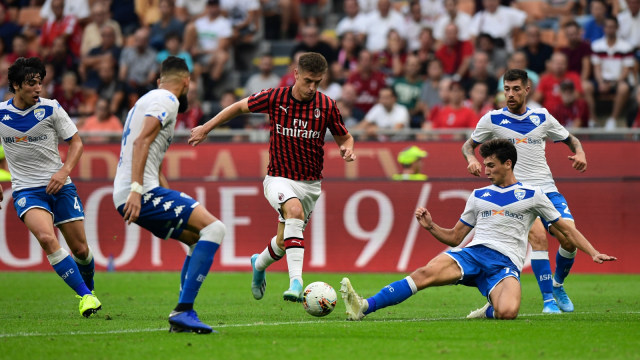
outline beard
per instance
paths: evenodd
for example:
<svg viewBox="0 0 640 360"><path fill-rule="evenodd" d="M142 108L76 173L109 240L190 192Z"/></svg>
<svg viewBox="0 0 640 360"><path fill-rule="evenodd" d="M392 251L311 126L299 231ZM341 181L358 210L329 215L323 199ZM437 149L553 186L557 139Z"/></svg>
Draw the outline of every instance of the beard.
<svg viewBox="0 0 640 360"><path fill-rule="evenodd" d="M178 97L179 104L178 113L183 113L187 111L188 107L188 103L187 94L183 94Z"/></svg>

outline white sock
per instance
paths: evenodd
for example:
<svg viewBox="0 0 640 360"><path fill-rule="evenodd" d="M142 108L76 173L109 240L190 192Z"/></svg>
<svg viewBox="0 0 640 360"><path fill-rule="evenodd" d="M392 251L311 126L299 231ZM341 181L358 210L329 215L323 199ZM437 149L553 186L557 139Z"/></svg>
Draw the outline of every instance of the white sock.
<svg viewBox="0 0 640 360"><path fill-rule="evenodd" d="M279 260L285 255L285 251L277 245L276 236L274 236L271 240L267 247L262 251L256 260L255 266L257 270L262 271L266 270L266 268L275 262Z"/></svg>
<svg viewBox="0 0 640 360"><path fill-rule="evenodd" d="M299 219L286 219L285 222L284 237L285 249L287 256L287 261L290 280L290 284L292 284L294 280L298 280L303 285L302 274L304 255L304 241L303 237L304 221Z"/></svg>
<svg viewBox="0 0 640 360"><path fill-rule="evenodd" d="M88 265L91 261L93 259L93 255L91 251L90 247L88 247L88 256L83 260L77 257L73 254L71 254L72 257L77 264L84 265Z"/></svg>

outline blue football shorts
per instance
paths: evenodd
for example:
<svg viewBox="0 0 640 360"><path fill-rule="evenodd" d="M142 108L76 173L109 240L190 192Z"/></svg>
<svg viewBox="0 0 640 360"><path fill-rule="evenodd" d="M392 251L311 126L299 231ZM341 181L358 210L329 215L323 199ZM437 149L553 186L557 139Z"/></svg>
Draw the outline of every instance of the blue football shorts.
<svg viewBox="0 0 640 360"><path fill-rule="evenodd" d="M551 201L560 214L563 219L568 220L574 221L574 219L569 208L566 200L563 195L558 192L551 192L545 194ZM543 224L548 231L552 223L551 223L542 218L541 219Z"/></svg>
<svg viewBox="0 0 640 360"><path fill-rule="evenodd" d="M73 182L65 185L55 194L46 194L46 186L24 189L13 192L14 206L20 219L23 219L24 214L29 210L35 208L40 208L45 210L52 214L54 225L57 225L65 223L84 219L84 212L82 203L77 193L77 189Z"/></svg>
<svg viewBox="0 0 640 360"><path fill-rule="evenodd" d="M477 287L480 292L490 301L489 295L493 289L499 282L508 277L515 277L519 282L520 272L518 269L508 257L494 250L482 245L476 245L471 247L459 248L455 248L445 252L449 256L459 265L462 273L462 278L455 284Z"/></svg>
<svg viewBox="0 0 640 360"><path fill-rule="evenodd" d="M193 209L197 207L199 203L185 193L161 187L156 187L147 192L142 195L141 207L139 216L135 223L151 232L157 237L165 240L169 238L178 239L187 224ZM124 203L116 209L124 217Z"/></svg>

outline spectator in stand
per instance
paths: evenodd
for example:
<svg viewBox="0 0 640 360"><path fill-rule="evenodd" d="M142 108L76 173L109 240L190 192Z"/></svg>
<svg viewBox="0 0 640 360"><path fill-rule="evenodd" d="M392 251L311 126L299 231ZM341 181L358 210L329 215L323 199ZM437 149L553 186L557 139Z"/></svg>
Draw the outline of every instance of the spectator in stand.
<svg viewBox="0 0 640 360"><path fill-rule="evenodd" d="M532 82L531 91L530 89L529 95L532 95L533 92L538 85L539 81L539 75L528 67L527 57L525 53L521 51L516 51L510 56L507 64L509 69L521 69L527 71L528 77ZM499 92L503 92L503 76L501 76L499 80L497 91Z"/></svg>
<svg viewBox="0 0 640 360"><path fill-rule="evenodd" d="M104 57L104 59L99 65L98 70L99 82L95 94L99 97L109 99L109 111L117 116L124 116L128 106L125 100L127 95L126 90L126 84L118 80L115 69L116 60L110 57Z"/></svg>
<svg viewBox="0 0 640 360"><path fill-rule="evenodd" d="M49 77L57 86L62 82L62 78L65 72L69 71L78 72L77 58L70 52L68 50L65 39L62 36L54 40L50 53L45 59L45 64L53 66L55 73L55 77L52 73Z"/></svg>
<svg viewBox="0 0 640 360"><path fill-rule="evenodd" d="M358 55L361 48L357 39L357 35L353 32L347 31L340 36L340 47L337 54L337 60L333 65L331 70L338 81L344 82L350 73L357 70L358 60ZM354 2L356 0L349 0Z"/></svg>
<svg viewBox="0 0 640 360"><path fill-rule="evenodd" d="M180 20L184 22L189 22L194 20L203 14L206 10L207 0L176 0L175 3L176 10L176 14L180 14Z"/></svg>
<svg viewBox="0 0 640 360"><path fill-rule="evenodd" d="M489 57L487 53L483 51L476 51L472 57L468 76L464 78L461 82L467 94L469 94L474 85L479 82L483 83L489 87L489 95L494 96L497 90L498 79L493 74L489 72Z"/></svg>
<svg viewBox="0 0 640 360"><path fill-rule="evenodd" d="M16 23L11 19L7 16L6 9L4 4L0 4L0 39L2 40L4 51L4 53L12 53L12 42L15 36L22 33L22 27Z"/></svg>
<svg viewBox="0 0 640 360"><path fill-rule="evenodd" d="M462 41L458 40L458 27L453 23L446 26L444 38L441 46L436 52L436 57L443 63L443 69L445 74L452 77L454 81L460 81L467 74L473 51L473 46L470 41Z"/></svg>
<svg viewBox="0 0 640 360"><path fill-rule="evenodd" d="M640 128L640 87L636 87L635 96L632 106L629 107L627 114L627 126L630 128Z"/></svg>
<svg viewBox="0 0 640 360"><path fill-rule="evenodd" d="M402 75L405 62L407 56L405 40L401 37L395 29L390 29L387 35L387 45L384 50L375 55L377 66L387 77L397 77Z"/></svg>
<svg viewBox="0 0 640 360"><path fill-rule="evenodd" d="M184 129L189 130L201 124L204 118L204 114L200 100L198 95L198 91L197 87L196 82L192 81L189 85L189 90L187 94L188 107L186 111L182 113L178 113L177 116L175 129L177 130Z"/></svg>
<svg viewBox="0 0 640 360"><path fill-rule="evenodd" d="M135 11L140 21L142 27L148 27L160 20L159 0L145 0L141 1L137 0L139 1L135 1Z"/></svg>
<svg viewBox="0 0 640 360"><path fill-rule="evenodd" d="M378 0L377 9L367 16L366 37L365 48L374 54L385 49L387 45L387 35L390 29L396 29L402 38L406 38L406 32L405 21L401 14L392 9L391 6L390 0Z"/></svg>
<svg viewBox="0 0 640 360"><path fill-rule="evenodd" d="M118 64L113 62L113 59L120 59L122 49L115 44L116 34L115 30L110 24L104 24L101 29L101 38L102 40L100 46L91 49L87 55L83 56L80 60L79 73L83 82L83 86L90 89L97 89L99 82L98 70L102 63L107 62L115 67Z"/></svg>
<svg viewBox="0 0 640 360"><path fill-rule="evenodd" d="M420 128L424 119L423 106L420 102L420 96L422 92L423 81L419 75L420 65L418 58L414 55L411 55L407 57L404 74L404 77L396 78L392 86L397 96L398 103L404 106L409 110L410 116L410 128Z"/></svg>
<svg viewBox="0 0 640 360"><path fill-rule="evenodd" d="M63 11L64 16L72 15L76 18L82 23L86 22L90 16L89 0L68 0L64 2ZM55 12L53 8L53 0L45 0L41 7L40 12L40 17L47 20L55 18Z"/></svg>
<svg viewBox="0 0 640 360"><path fill-rule="evenodd" d="M441 16L446 12L442 0L420 0L422 15L423 19L425 19L428 27L433 28L440 16Z"/></svg>
<svg viewBox="0 0 640 360"><path fill-rule="evenodd" d="M109 100L104 98L99 98L96 102L95 109L95 113L87 118L78 130L81 135L86 135L85 140L90 143L103 143L111 141L117 141L121 136L123 130L123 126L120 120L116 116L111 113L109 106ZM96 135L101 132L112 132L112 136L106 135Z"/></svg>
<svg viewBox="0 0 640 360"><path fill-rule="evenodd" d="M366 15L368 15L377 10L378 0L358 0L359 7L361 12Z"/></svg>
<svg viewBox="0 0 640 360"><path fill-rule="evenodd" d="M367 20L366 15L360 12L359 6L357 0L345 0L344 3L343 8L345 15L338 23L336 27L336 34L341 37L348 32L355 34L359 43L364 43L364 37L366 32Z"/></svg>
<svg viewBox="0 0 640 360"><path fill-rule="evenodd" d="M264 89L274 88L278 87L281 79L278 75L273 72L273 58L271 54L265 54L261 56L258 66L259 72L250 76L244 87L244 97L254 94Z"/></svg>
<svg viewBox="0 0 640 360"><path fill-rule="evenodd" d="M165 49L165 43L168 35L173 33L176 34L184 34L185 24L176 17L176 10L173 0L160 0L158 4L160 16L159 20L151 26L150 33L151 34L149 43L155 50L159 52ZM190 67L190 71L192 71L192 67Z"/></svg>
<svg viewBox="0 0 640 360"><path fill-rule="evenodd" d="M429 107L429 111L426 116L423 124L422 129L431 129L430 125L431 119L436 118L441 110L449 104L450 100L450 86L453 81L449 78L443 78L438 84L438 89L437 87L438 95L439 100L440 98L440 103L433 105Z"/></svg>
<svg viewBox="0 0 640 360"><path fill-rule="evenodd" d="M445 28L451 23L456 24L458 31L458 39L461 41L466 41L471 39L470 29L469 24L471 24L472 18L469 14L458 10L458 0L444 0L444 6L446 11L443 15L439 17L433 28L434 38L439 41L443 41L445 36Z"/></svg>
<svg viewBox="0 0 640 360"><path fill-rule="evenodd" d="M320 0L298 0L299 12L299 23L298 27L303 28L306 26L319 26L321 21L320 20ZM322 2L324 5L325 1Z"/></svg>
<svg viewBox="0 0 640 360"><path fill-rule="evenodd" d="M359 53L358 70L350 75L347 80L347 83L351 84L355 87L358 97L355 106L365 113L366 113L376 104L380 90L384 87L386 83L385 77L383 73L375 69L371 52L363 50Z"/></svg>
<svg viewBox="0 0 640 360"><path fill-rule="evenodd" d="M327 72L321 81L318 85L318 91L328 96L333 99L338 99L342 97L342 87L339 83L335 81L331 73L328 70Z"/></svg>
<svg viewBox="0 0 640 360"><path fill-rule="evenodd" d="M48 56L55 39L62 36L66 41L69 48L75 56L79 56L82 32L77 19L73 14L64 15L63 11L65 4L65 0L51 0L51 6L54 16L46 21L42 26L40 35L39 52L42 57Z"/></svg>
<svg viewBox="0 0 640 360"><path fill-rule="evenodd" d="M543 12L546 17L536 23L540 28L547 29L552 29L557 32L560 24L569 20L573 20L573 16L577 14L577 9L581 6L579 0L545 0L543 8Z"/></svg>
<svg viewBox="0 0 640 360"><path fill-rule="evenodd" d="M476 39L476 51L484 51L489 57L489 63L487 71L497 78L499 78L506 70L505 63L506 65L509 57L508 52L504 48L498 47L494 44L498 41L488 34L480 34ZM497 90L501 92L502 88Z"/></svg>
<svg viewBox="0 0 640 360"><path fill-rule="evenodd" d="M618 25L618 20L614 17L606 17L604 25L605 36L592 44L592 56L591 60L593 65L594 78L593 87L585 88L585 99L589 105L590 113L595 115L595 101L600 95L607 94L615 94L612 111L604 127L609 130L613 129L617 126L616 122L621 115L630 94L630 86L628 82L628 78L631 73L634 81L637 81L637 75L633 74L635 62L633 55L633 47L625 41L617 37Z"/></svg>
<svg viewBox="0 0 640 360"><path fill-rule="evenodd" d="M149 45L149 32L148 28L140 28L134 33L132 46L123 48L119 63L119 80L125 83L130 87L129 91L140 96L155 88L158 71L156 63L157 54Z"/></svg>
<svg viewBox="0 0 640 360"><path fill-rule="evenodd" d="M432 60L436 59L435 54L435 46L436 42L432 34L432 30L429 28L423 28L420 33L420 48L412 53L418 57L421 65L420 68L420 76L427 76L427 71L428 65Z"/></svg>
<svg viewBox="0 0 640 360"><path fill-rule="evenodd" d="M390 87L383 87L380 91L379 99L378 103L369 110L362 121L354 129L361 130L364 132L360 140L375 139L380 141L384 141L390 138L399 138L396 136L392 136L379 134L379 130L398 130L408 128L410 121L410 116L406 107L397 103L394 90Z"/></svg>
<svg viewBox="0 0 640 360"><path fill-rule="evenodd" d="M500 41L502 46L508 51L513 51L512 38L518 34L520 29L525 23L527 16L525 12L517 9L500 5L499 0L483 0L484 10L477 12L473 17L470 26L470 32L473 37L483 33L489 34L495 39Z"/></svg>
<svg viewBox="0 0 640 360"><path fill-rule="evenodd" d="M29 49L29 41L27 37L23 34L19 34L14 37L12 44L12 53L7 54L6 61L12 64L20 57L28 58L33 57L37 57L38 54Z"/></svg>
<svg viewBox="0 0 640 360"><path fill-rule="evenodd" d="M604 0L591 0L590 5L590 16L588 21L584 25L584 29L583 38L591 43L592 43L601 38L605 35L604 30L605 20L607 16L607 6Z"/></svg>
<svg viewBox="0 0 640 360"><path fill-rule="evenodd" d="M190 54L182 48L182 44L181 37L178 33L168 33L165 39L164 49L159 52L156 57L156 61L158 68L163 61L170 56L175 56L184 59L190 73L193 73L194 68L193 61Z"/></svg>
<svg viewBox="0 0 640 360"><path fill-rule="evenodd" d="M412 0L409 5L409 13L405 16L406 26L406 31L407 45L408 51L413 52L418 50L421 46L420 39L420 34L423 28L429 27L428 21L422 17L422 12L420 2L417 0Z"/></svg>
<svg viewBox="0 0 640 360"><path fill-rule="evenodd" d="M108 7L106 3L102 1L95 1L91 8L91 22L85 26L82 34L80 50L80 55L83 56L87 55L91 49L101 46L102 40L102 27L105 25L109 25L114 30L115 38L115 45L122 48L123 40L122 34L119 23L112 19L111 19Z"/></svg>
<svg viewBox="0 0 640 360"><path fill-rule="evenodd" d="M620 38L630 43L636 49L636 59L640 62L640 0L626 0L628 8L626 11L620 12L617 16L620 25L619 34Z"/></svg>
<svg viewBox="0 0 640 360"><path fill-rule="evenodd" d="M565 128L576 128L589 126L590 116L587 103L582 99L576 89L573 81L569 80L565 80L559 85L561 102L557 103L551 108L547 108L552 116L553 115Z"/></svg>
<svg viewBox="0 0 640 360"><path fill-rule="evenodd" d="M59 103L62 108L65 109L72 121L78 126L84 121L84 117L90 112L90 106L86 102L81 88L79 87L77 75L71 71L67 71L62 76L62 80L60 85L55 87L53 96Z"/></svg>
<svg viewBox="0 0 640 360"><path fill-rule="evenodd" d="M427 77L422 86L422 91L420 97L420 102L423 108L422 111L426 118L429 115L431 108L442 104L443 100L440 96L439 90L444 79L442 64L439 59L433 59L428 66Z"/></svg>
<svg viewBox="0 0 640 360"><path fill-rule="evenodd" d="M12 64L5 60L0 60L0 100L5 101L12 97L13 93L8 90L9 86L8 77L7 78L9 66Z"/></svg>
<svg viewBox="0 0 640 360"><path fill-rule="evenodd" d="M578 73L583 81L588 80L591 76L591 45L581 37L581 26L575 21L569 21L562 27L568 42L567 46L560 49L566 56L568 60L568 71L572 71Z"/></svg>
<svg viewBox="0 0 640 360"><path fill-rule="evenodd" d="M264 36L266 40L277 40L288 37L291 28L292 8L292 0L261 0L261 7L264 25L263 27L265 32Z"/></svg>
<svg viewBox="0 0 640 360"><path fill-rule="evenodd" d="M288 87L292 86L295 82L295 74L294 70L295 70L298 64L298 61L303 52L298 52L292 57L292 61L290 65L289 64L289 69L287 73L281 78L280 83L277 87Z"/></svg>
<svg viewBox="0 0 640 360"><path fill-rule="evenodd" d="M221 0L221 8L226 17L231 21L233 30L232 40L235 46L242 44L251 44L255 40L255 36L260 25L260 5L259 0Z"/></svg>
<svg viewBox="0 0 640 360"><path fill-rule="evenodd" d="M421 149L416 146L412 146L405 149L398 154L397 160L402 168L402 172L393 175L391 179L398 181L424 181L428 180L428 176L422 173L422 159L426 158L428 154L427 151Z"/></svg>
<svg viewBox="0 0 640 360"><path fill-rule="evenodd" d="M527 61L530 69L540 75L545 72L547 62L551 57L554 50L552 46L541 42L540 28L534 24L528 24L525 31L526 44L519 50L524 52L527 57Z"/></svg>
<svg viewBox="0 0 640 360"><path fill-rule="evenodd" d="M41 87L41 91L38 97L47 98L52 98L55 88L56 84L53 79L56 77L55 69L53 65L49 63L45 64L45 69L47 76L43 79Z"/></svg>
<svg viewBox="0 0 640 360"><path fill-rule="evenodd" d="M116 21L120 26L123 36L127 36L133 34L138 27L140 26L138 17L135 11L135 0L112 0L110 3L110 11L112 15L112 19Z"/></svg>
<svg viewBox="0 0 640 360"><path fill-rule="evenodd" d="M345 123L350 130L351 129L364 118L365 114L362 110L355 106L358 96L356 88L351 84L347 83L342 86L342 92L340 100L341 100L342 104L339 108L340 112L344 117L343 108L348 109L350 116L356 121L348 125L345 121Z"/></svg>
<svg viewBox="0 0 640 360"><path fill-rule="evenodd" d="M200 74L206 73L210 79L216 82L221 78L224 69L229 59L229 54L230 42L233 30L231 22L222 14L219 2L219 0L208 0L205 15L188 24L185 30L185 35L184 48L191 52L192 57L195 61L194 72L196 79L199 79Z"/></svg>
<svg viewBox="0 0 640 360"><path fill-rule="evenodd" d="M315 52L324 56L330 67L336 60L336 55L334 49L326 42L320 39L320 32L318 27L314 25L309 25L302 28L301 33L302 40L293 47L291 53L292 58L297 52Z"/></svg>
<svg viewBox="0 0 640 360"><path fill-rule="evenodd" d="M341 99L336 99L336 105L341 115L346 128L351 131L360 121L354 117L352 113L353 108L346 105L345 101Z"/></svg>
<svg viewBox="0 0 640 360"><path fill-rule="evenodd" d="M469 99L465 100L464 105L469 108L474 112L475 116L474 123L477 124L481 117L485 115L488 112L494 109L493 103L490 99L489 92L490 87L486 83L482 82L475 82L469 92Z"/></svg>
<svg viewBox="0 0 640 360"><path fill-rule="evenodd" d="M459 82L453 81L449 84L449 102L444 106L426 123L423 129L427 130L434 129L474 129L477 121L477 116L472 109L464 106L465 94L464 88ZM452 136L440 136L440 139L451 139L462 140L465 138L464 133Z"/></svg>
<svg viewBox="0 0 640 360"><path fill-rule="evenodd" d="M562 102L560 88L560 84L567 80L573 82L575 91L580 95L582 95L582 91L580 75L574 72L567 71L567 63L566 54L559 52L555 52L552 56L549 62L549 71L542 76L538 85L534 100L542 105L541 106L550 110Z"/></svg>

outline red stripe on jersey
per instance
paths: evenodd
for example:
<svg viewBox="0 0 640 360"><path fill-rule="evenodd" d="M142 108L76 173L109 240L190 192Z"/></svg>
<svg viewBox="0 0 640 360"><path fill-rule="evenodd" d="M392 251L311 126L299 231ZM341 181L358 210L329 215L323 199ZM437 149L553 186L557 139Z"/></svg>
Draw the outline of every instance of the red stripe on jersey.
<svg viewBox="0 0 640 360"><path fill-rule="evenodd" d="M282 177L294 180L318 180L322 178L322 173L324 157L324 139L327 128L334 135L340 136L349 134L334 100L318 91L313 99L307 102L301 102L292 97L291 93L292 87L284 87L264 90L249 97L248 102L249 110L254 113L267 113L270 118L270 137L268 175Z"/></svg>

